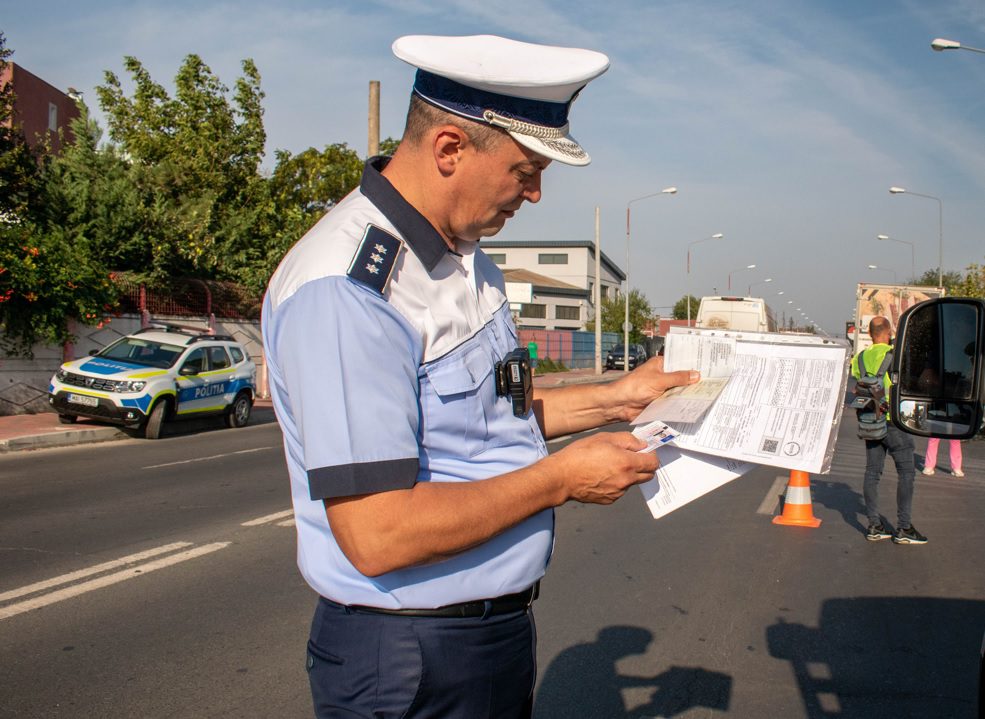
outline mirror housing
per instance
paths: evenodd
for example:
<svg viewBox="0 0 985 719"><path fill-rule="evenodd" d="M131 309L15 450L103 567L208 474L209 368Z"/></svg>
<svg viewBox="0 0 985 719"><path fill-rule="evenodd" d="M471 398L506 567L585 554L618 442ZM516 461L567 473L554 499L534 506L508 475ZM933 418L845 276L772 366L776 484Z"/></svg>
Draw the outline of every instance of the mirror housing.
<svg viewBox="0 0 985 719"><path fill-rule="evenodd" d="M922 436L955 439L968 439L982 429L985 394L985 301L971 298L944 297L921 302L904 312L898 323L893 363L890 371L893 384L891 388L892 420L896 427L908 433Z"/></svg>

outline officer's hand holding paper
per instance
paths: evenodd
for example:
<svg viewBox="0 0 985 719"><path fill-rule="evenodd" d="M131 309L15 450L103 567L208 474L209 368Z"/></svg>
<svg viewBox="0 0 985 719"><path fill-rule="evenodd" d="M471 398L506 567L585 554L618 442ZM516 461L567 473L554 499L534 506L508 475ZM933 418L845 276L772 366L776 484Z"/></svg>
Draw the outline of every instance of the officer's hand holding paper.
<svg viewBox="0 0 985 719"><path fill-rule="evenodd" d="M668 393L654 401L634 421L635 433L659 449L661 466L653 480L640 486L653 517L661 516L747 472L754 462L815 472L827 471L841 414L838 399L844 391L847 350L839 343L819 338L674 328L667 339L667 367L698 366L702 373L704 387L697 385ZM650 436L674 437L662 445L654 443Z"/></svg>

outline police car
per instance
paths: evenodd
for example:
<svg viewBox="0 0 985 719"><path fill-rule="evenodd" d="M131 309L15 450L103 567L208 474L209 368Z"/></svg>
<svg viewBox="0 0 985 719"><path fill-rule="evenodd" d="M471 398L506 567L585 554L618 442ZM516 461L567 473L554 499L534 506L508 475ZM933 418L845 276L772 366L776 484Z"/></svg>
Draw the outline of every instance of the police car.
<svg viewBox="0 0 985 719"><path fill-rule="evenodd" d="M120 339L91 356L63 364L55 373L49 387L49 402L63 423L73 423L80 417L98 419L133 428L143 427L146 438L159 439L165 420L224 414L228 427L242 427L248 423L255 396L256 368L241 345L229 336L208 334L174 326L147 328Z"/></svg>

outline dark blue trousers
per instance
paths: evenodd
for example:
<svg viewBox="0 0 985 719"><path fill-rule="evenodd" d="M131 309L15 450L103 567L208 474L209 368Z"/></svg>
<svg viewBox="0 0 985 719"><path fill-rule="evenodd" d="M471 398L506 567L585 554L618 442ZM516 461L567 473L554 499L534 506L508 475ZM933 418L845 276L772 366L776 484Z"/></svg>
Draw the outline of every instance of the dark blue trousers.
<svg viewBox="0 0 985 719"><path fill-rule="evenodd" d="M321 597L314 616L308 646L307 666L316 716L320 719L397 719L530 719L536 670L535 658L536 636L532 611L525 610L484 618L438 618L383 615L351 610Z"/></svg>

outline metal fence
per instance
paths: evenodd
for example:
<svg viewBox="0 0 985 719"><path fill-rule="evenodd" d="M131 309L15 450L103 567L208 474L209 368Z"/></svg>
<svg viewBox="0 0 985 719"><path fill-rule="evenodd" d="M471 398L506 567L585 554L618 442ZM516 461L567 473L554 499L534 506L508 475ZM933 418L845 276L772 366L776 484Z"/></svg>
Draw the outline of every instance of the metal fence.
<svg viewBox="0 0 985 719"><path fill-rule="evenodd" d="M166 287L154 287L136 281L125 275L117 275L114 280L121 293L119 311L124 314L129 313L141 315L183 317L210 317L239 320L256 320L260 318L262 295L250 292L241 285L231 282L190 278L176 278Z"/></svg>
<svg viewBox="0 0 985 719"><path fill-rule="evenodd" d="M563 364L570 369L583 368L595 368L595 333L583 331L553 330L540 330L520 329L518 333L520 347L525 347L532 342L537 345L537 355L539 360L549 359ZM617 333L603 332L601 338L603 362L606 352L622 341L622 335Z"/></svg>

